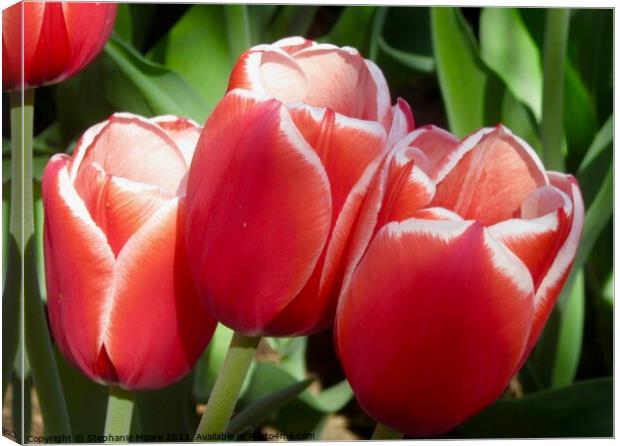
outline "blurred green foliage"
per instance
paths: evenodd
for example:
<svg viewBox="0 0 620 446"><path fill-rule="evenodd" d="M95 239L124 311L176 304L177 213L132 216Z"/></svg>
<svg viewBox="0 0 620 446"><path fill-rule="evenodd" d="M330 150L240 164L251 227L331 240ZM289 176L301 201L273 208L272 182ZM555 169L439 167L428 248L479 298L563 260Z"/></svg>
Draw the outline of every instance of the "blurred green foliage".
<svg viewBox="0 0 620 446"><path fill-rule="evenodd" d="M141 4L120 4L114 34L101 55L82 73L63 83L39 89L35 119L37 132L34 144L34 176L39 182L44 165L54 152L70 152L77 137L90 126L119 110L145 115L174 114L189 116L202 124L224 94L232 66L244 47L293 35L301 35L321 41L354 46L383 68L394 98L401 95L412 105L418 125L430 123L447 127L460 138L480 127L503 123L525 139L541 155L541 141L545 23L546 9L351 6L347 7L273 5ZM577 176L588 208L583 241L572 274L540 342L519 375L524 397L502 399L449 434L452 438L501 437L608 436L612 434L613 235L611 198L613 141L612 9L582 9L571 11L564 75L562 111L564 148L562 154L567 171ZM313 365L307 359L332 347L330 336L289 339L270 339L267 345L275 359L257 363L247 378L231 427L238 433L256 429L265 423L287 432L314 432L318 439L331 413L347 414L351 430L367 438L373 423L358 408L333 354ZM188 377L168 389L139 393L133 431L148 434L193 431L197 422L196 405L206 401L230 339L230 330L220 326L213 342ZM105 389L87 380L56 355L73 431L101 432L105 405ZM3 139L3 239L8 241L7 228L9 176L8 124L5 120ZM42 214L39 200L36 214L38 259L42 259ZM8 250L2 249L5 268Z"/></svg>

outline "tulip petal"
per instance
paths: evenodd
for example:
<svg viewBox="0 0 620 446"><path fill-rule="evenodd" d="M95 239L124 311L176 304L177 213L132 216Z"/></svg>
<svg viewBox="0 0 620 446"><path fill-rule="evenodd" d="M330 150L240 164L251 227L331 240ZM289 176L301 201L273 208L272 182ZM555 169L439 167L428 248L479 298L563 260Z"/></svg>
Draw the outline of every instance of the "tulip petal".
<svg viewBox="0 0 620 446"><path fill-rule="evenodd" d="M573 176L553 172L548 173L551 185L565 193L572 200L572 215L568 216L570 230L565 238L545 276L537 289L535 296L532 328L523 359L524 362L536 342L558 298L576 255L584 224L584 204L578 184Z"/></svg>
<svg viewBox="0 0 620 446"><path fill-rule="evenodd" d="M270 334L276 336L298 336L312 334L327 329L332 325L338 296L346 267L345 256L349 247L351 231L357 220L358 214L380 160L378 159L369 165L362 176L349 195L331 231L329 243L319 259L311 277L296 298L287 305L268 326L266 331Z"/></svg>
<svg viewBox="0 0 620 446"><path fill-rule="evenodd" d="M118 281L115 296L107 302L105 316L101 318L105 327L105 344L108 354L116 369L119 381L125 388L161 388L180 378L188 372L209 341L216 325L202 304L193 285L185 252L183 232L185 217L185 202L175 198L165 203L161 208L127 243L117 259Z"/></svg>
<svg viewBox="0 0 620 446"><path fill-rule="evenodd" d="M117 256L129 238L157 211L164 201L172 197L158 187L137 183L121 178L106 174L101 167L93 163L87 164L83 163L74 184L77 192L83 200L92 219L103 232L115 256Z"/></svg>
<svg viewBox="0 0 620 446"><path fill-rule="evenodd" d="M95 370L102 342L102 331L101 316L104 304L113 292L115 283L114 256L108 245L105 235L95 224L90 217L86 207L72 185L68 172L68 155L55 155L50 160L43 175L42 190L45 213L45 256L48 306L54 337L72 362L87 374L92 380L101 381ZM65 338L68 334L76 334L68 343Z"/></svg>
<svg viewBox="0 0 620 446"><path fill-rule="evenodd" d="M329 181L318 157L296 129L286 109L276 100L263 98L244 90L234 90L225 96L207 122L191 166L188 185L188 220L186 240L192 268L200 293L217 319L246 334L255 334L298 294L309 278L326 243L332 214Z"/></svg>
<svg viewBox="0 0 620 446"><path fill-rule="evenodd" d="M395 150L402 150L405 146L417 150L424 154L424 162L419 165L429 176L433 181L437 181L438 174L450 160L450 154L456 150L459 145L459 141L450 133L440 128L430 125L426 125L415 130L407 135L399 141Z"/></svg>
<svg viewBox="0 0 620 446"><path fill-rule="evenodd" d="M66 76L70 76L84 67L93 60L96 55L102 50L114 26L116 14L117 5L113 3L92 4L75 2L77 3L61 3L63 11L67 34L70 44L70 59L65 71Z"/></svg>
<svg viewBox="0 0 620 446"><path fill-rule="evenodd" d="M3 90L20 88L21 82L22 52L25 72L29 73L36 51L46 6L44 2L19 2L7 8L2 11L3 77ZM22 45L22 20L24 27L24 45ZM26 80L29 78L24 76Z"/></svg>
<svg viewBox="0 0 620 446"><path fill-rule="evenodd" d="M489 404L501 394L511 377L523 351L531 322L533 289L529 273L519 259L490 237L478 222L427 221L411 219L400 223L391 223L378 232L344 292L338 306L335 334L342 365L360 404L369 415L398 431L417 436L432 435L446 431Z"/></svg>
<svg viewBox="0 0 620 446"><path fill-rule="evenodd" d="M489 227L489 232L497 239L503 243L524 262L530 271L536 290L546 274L568 234L570 227L570 215L572 211L572 206L568 197L563 193L552 186L544 186L532 192L522 207L522 215L530 215L532 219L509 219Z"/></svg>
<svg viewBox="0 0 620 446"><path fill-rule="evenodd" d="M197 123L190 119L171 115L166 115L153 118L150 121L160 126L174 141L183 154L187 167L191 164L192 157L202 129Z"/></svg>
<svg viewBox="0 0 620 446"><path fill-rule="evenodd" d="M403 99L399 97L397 100L397 104L392 107L392 121L387 144L388 149L392 147L409 133L413 131L415 127L415 122L412 111L408 103Z"/></svg>
<svg viewBox="0 0 620 446"><path fill-rule="evenodd" d="M187 165L181 151L170 136L156 124L138 116L125 113L118 113L111 116L104 127L100 129L90 144L86 149L81 161L76 160L77 170L81 163L90 163L99 164L106 173L140 183L155 185L172 194L176 193L178 187L187 170ZM126 149L132 147L131 151Z"/></svg>
<svg viewBox="0 0 620 446"><path fill-rule="evenodd" d="M537 188L549 183L540 161L534 151L525 142L511 134L506 128L499 126L493 129L482 129L464 140L457 149L450 154L448 161L437 175L437 193L434 201L435 205L451 209L466 219L475 219L486 225L491 225L510 218L518 211L521 204L528 195Z"/></svg>
<svg viewBox="0 0 620 446"><path fill-rule="evenodd" d="M38 42L33 41L36 46L36 51L33 58L29 61L24 60L24 74L28 81L28 85L34 86L60 79L70 62L71 50L62 8L62 3L51 3L45 3L43 15L40 25ZM29 33L28 25L38 26L38 19L33 23L25 19L25 33ZM26 18L30 11L25 10ZM31 2L26 2L26 8Z"/></svg>
<svg viewBox="0 0 620 446"><path fill-rule="evenodd" d="M317 109L302 105L288 108L292 118L304 138L319 156L329 178L332 194L333 221L336 220L344 203L354 186L358 182L368 165L384 152L386 135L381 125L375 122L357 120L335 113L329 109Z"/></svg>
<svg viewBox="0 0 620 446"><path fill-rule="evenodd" d="M359 119L380 122L389 130L390 124L391 108L387 84L380 71L372 62L365 61L355 49L349 47L337 48L331 45L312 45L296 53L294 57L308 81L307 93L304 102L315 107L327 107L343 115Z"/></svg>

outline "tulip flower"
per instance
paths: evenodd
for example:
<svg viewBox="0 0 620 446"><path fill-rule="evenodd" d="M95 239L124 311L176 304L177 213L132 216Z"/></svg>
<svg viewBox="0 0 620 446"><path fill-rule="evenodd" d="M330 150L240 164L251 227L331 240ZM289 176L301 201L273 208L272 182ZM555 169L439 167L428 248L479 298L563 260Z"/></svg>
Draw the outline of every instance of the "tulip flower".
<svg viewBox="0 0 620 446"><path fill-rule="evenodd" d="M23 88L30 88L42 85L59 82L77 73L92 61L103 48L113 29L117 6L113 3L41 2L20 2L2 11L3 63L3 90L14 90L22 88L22 61L23 63ZM23 46L22 43L22 25L23 27Z"/></svg>
<svg viewBox="0 0 620 446"><path fill-rule="evenodd" d="M554 306L574 259L583 226L584 208L577 181L570 175L545 171L535 152L526 143L501 126L479 130L459 143L446 132L432 128L418 129L399 142L384 161L369 190L368 197L358 219L336 317L335 342L347 378L364 410L386 426L413 436L429 436L445 432L496 400L527 358Z"/></svg>
<svg viewBox="0 0 620 446"><path fill-rule="evenodd" d="M241 56L233 69L229 82L229 91L236 88L241 88L273 97L286 104L295 104L302 103L313 107L328 108L339 114L353 118L381 123L389 134L389 145L403 137L414 128L414 118L407 102L399 98L396 105L391 107L389 90L382 72L372 61L364 59L356 49L351 47L340 48L330 44L321 44L299 37L288 37L269 45L264 44L253 47Z"/></svg>
<svg viewBox="0 0 620 446"><path fill-rule="evenodd" d="M299 105L287 107L278 100L237 88L228 93L209 118L198 143L188 182L187 250L194 277L201 296L216 319L239 332L249 336L277 335L288 336L311 333L331 327L344 266L343 260L349 233L375 169L384 153L386 137L384 128L376 122L358 120L335 113L330 109L320 109Z"/></svg>
<svg viewBox="0 0 620 446"><path fill-rule="evenodd" d="M53 336L64 356L92 380L129 389L152 389L167 386L187 373L209 342L216 324L202 305L193 284L185 253L184 236L186 175L200 127L186 119L169 116L147 119L125 113L119 113L87 130L78 142L72 157L65 154L54 155L46 166L42 183L42 190L45 213L44 245L49 314Z"/></svg>

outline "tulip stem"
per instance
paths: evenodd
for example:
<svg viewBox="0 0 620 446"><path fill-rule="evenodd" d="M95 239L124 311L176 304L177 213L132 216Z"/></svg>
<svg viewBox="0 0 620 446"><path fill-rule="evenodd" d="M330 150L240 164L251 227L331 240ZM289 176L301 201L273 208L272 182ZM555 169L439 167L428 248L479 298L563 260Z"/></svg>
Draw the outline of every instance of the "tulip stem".
<svg viewBox="0 0 620 446"><path fill-rule="evenodd" d="M403 438L403 434L379 422L378 422L372 435L371 440L398 440Z"/></svg>
<svg viewBox="0 0 620 446"><path fill-rule="evenodd" d="M17 273L20 280L18 300L21 310L21 331L20 335L30 367L30 371L39 401L46 435L64 435L72 433L66 403L51 341L38 281L35 242L32 163L34 104L34 89L26 89L10 93L11 109L11 132L12 144L10 232L10 242L18 251L18 257L8 261L18 261L20 269ZM3 306L8 305L7 299L3 297ZM3 372L5 367L3 358Z"/></svg>
<svg viewBox="0 0 620 446"><path fill-rule="evenodd" d="M223 438L218 436L224 435L229 421L231 417L244 381L255 355L257 346L261 337L249 337L235 332L211 393L204 413L197 429L194 441L222 441Z"/></svg>
<svg viewBox="0 0 620 446"><path fill-rule="evenodd" d="M542 136L544 162L546 167L551 170L564 171L564 157L562 151L563 138L564 134L563 127L563 112L564 80L565 60L570 18L570 9L552 8L547 11L544 46L544 68L542 124L541 132Z"/></svg>
<svg viewBox="0 0 620 446"><path fill-rule="evenodd" d="M134 393L117 386L109 386L109 396L105 422L105 428L104 433L106 437L105 443L128 443L134 405Z"/></svg>

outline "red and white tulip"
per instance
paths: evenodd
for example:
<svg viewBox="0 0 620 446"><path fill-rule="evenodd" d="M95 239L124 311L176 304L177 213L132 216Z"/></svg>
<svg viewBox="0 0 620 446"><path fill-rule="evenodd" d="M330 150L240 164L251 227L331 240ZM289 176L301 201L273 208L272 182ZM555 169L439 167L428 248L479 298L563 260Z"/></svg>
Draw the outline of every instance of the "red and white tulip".
<svg viewBox="0 0 620 446"><path fill-rule="evenodd" d="M316 332L330 327L333 320L350 232L373 174L385 152L386 133L379 122L359 120L336 113L331 108L314 108L303 104L285 105L279 100L236 88L227 94L209 118L202 133L190 171L188 186L187 249L194 277L201 295L213 315L222 323L246 335L278 335L289 336Z"/></svg>
<svg viewBox="0 0 620 446"><path fill-rule="evenodd" d="M44 245L49 314L54 339L67 359L93 380L103 383L116 384L128 389L161 388L179 379L188 372L211 338L216 323L201 303L192 281L185 253L184 236L186 208L186 175L200 127L187 119L170 116L148 119L120 112L87 130L78 142L73 155L59 154L53 156L45 169L42 186L45 215Z"/></svg>
<svg viewBox="0 0 620 446"><path fill-rule="evenodd" d="M483 129L458 142L446 132L435 128L420 128L401 140L387 157L374 179L357 224L336 317L335 339L342 365L361 406L373 417L396 430L415 436L435 435L449 430L498 398L529 355L558 297L574 260L583 225L584 209L579 186L573 176L545 171L535 152L526 143L502 126Z"/></svg>
<svg viewBox="0 0 620 446"><path fill-rule="evenodd" d="M2 12L2 50L3 90L14 90L22 88L22 73L23 75L23 88L30 88L61 81L77 73L90 63L101 52L113 29L117 7L116 3L23 1L8 8Z"/></svg>

